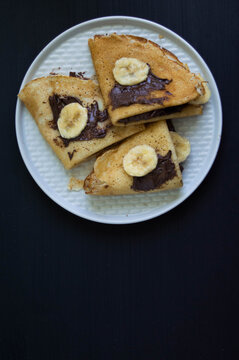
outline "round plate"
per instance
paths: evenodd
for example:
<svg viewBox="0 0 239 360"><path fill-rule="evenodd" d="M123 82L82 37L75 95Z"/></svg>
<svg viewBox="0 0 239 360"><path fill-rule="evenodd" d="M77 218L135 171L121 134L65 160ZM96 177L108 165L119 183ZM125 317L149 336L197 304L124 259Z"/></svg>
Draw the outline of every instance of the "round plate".
<svg viewBox="0 0 239 360"><path fill-rule="evenodd" d="M112 33L137 35L151 40L173 52L183 63L187 63L192 72L200 72L204 78L208 81L212 94L210 101L205 105L203 115L190 118L173 120L178 132L189 139L191 143L191 154L184 164L183 180L184 185L181 189L149 194L143 194L102 197L92 196L86 196L83 191L77 192L70 192L67 188L69 177L73 175L83 179L92 169L93 160L89 161L70 171L65 170L60 162L39 132L35 122L31 117L24 105L18 100L16 110L16 131L19 148L23 159L29 171L36 182L47 195L58 204L72 213L87 219L103 223L118 224L123 224L139 222L158 216L172 209L186 199L199 185L206 176L214 161L220 142L222 126L222 114L220 98L215 81L208 67L198 53L185 41L173 32L162 26L152 22L137 18L121 16L100 18L82 23L64 32L47 45L34 61L27 72L22 83L21 88L28 82L34 78L48 75L52 71L67 74L71 71L86 71L86 77L95 74L88 46L88 39L96 34Z"/></svg>

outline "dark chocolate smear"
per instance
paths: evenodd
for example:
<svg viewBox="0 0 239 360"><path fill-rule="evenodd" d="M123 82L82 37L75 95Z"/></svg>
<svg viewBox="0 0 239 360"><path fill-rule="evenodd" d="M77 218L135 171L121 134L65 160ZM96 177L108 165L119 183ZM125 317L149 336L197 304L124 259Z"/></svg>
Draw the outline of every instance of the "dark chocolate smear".
<svg viewBox="0 0 239 360"><path fill-rule="evenodd" d="M82 105L82 102L78 98L71 96L63 96L55 94L54 95L49 97L49 101L53 115L53 120L51 121L50 122L51 127L56 130L57 129L58 129L57 125L57 121L59 117L61 111L64 107L65 106L71 103L75 103L76 102Z"/></svg>
<svg viewBox="0 0 239 360"><path fill-rule="evenodd" d="M69 72L69 76L71 77L75 77L79 78L83 80L89 80L89 78L85 76L85 72L71 72L73 71Z"/></svg>
<svg viewBox="0 0 239 360"><path fill-rule="evenodd" d="M140 114L129 117L122 119L121 119L117 122L119 123L127 124L131 122L136 122L142 120L147 120L155 117L160 116L170 115L177 112L181 112L186 105L184 104L185 105L180 105L166 108L154 110Z"/></svg>
<svg viewBox="0 0 239 360"><path fill-rule="evenodd" d="M169 131L176 132L174 125L171 119L167 119L166 121L168 128Z"/></svg>
<svg viewBox="0 0 239 360"><path fill-rule="evenodd" d="M71 139L66 139L58 136L66 148L70 142L75 141L84 141L91 140L97 138L102 138L106 136L107 130L111 125L110 124L103 128L99 127L98 124L107 120L108 118L108 113L106 109L102 111L100 110L96 101L87 106L88 116L88 120L86 126L79 136ZM52 110L53 116L53 120L49 122L50 126L54 129L58 129L57 125L57 121L59 117L61 111L63 107L71 103L78 102L76 103L82 104L81 100L75 97L69 96L64 96L55 94L49 97L49 102Z"/></svg>
<svg viewBox="0 0 239 360"><path fill-rule="evenodd" d="M165 96L157 98L153 98L149 99L145 97L155 90L165 90L165 86L173 80L163 79L158 77L153 74L150 69L146 80L138 84L132 85L121 85L116 83L109 95L111 100L112 110L124 106L128 106L132 104L151 104L156 103L163 104L164 101L168 100L168 96ZM171 95L168 91L166 95Z"/></svg>
<svg viewBox="0 0 239 360"><path fill-rule="evenodd" d="M69 159L72 160L73 157L75 152L77 151L75 150L71 151L73 152L68 152Z"/></svg>
<svg viewBox="0 0 239 360"><path fill-rule="evenodd" d="M158 156L158 162L156 168L148 174L144 176L140 177L133 177L133 183L131 187L133 190L138 191L148 191L160 188L162 184L163 184L167 181L173 179L176 175L175 165L174 164L171 159L171 151L167 151L169 152L164 156L159 155L161 154L156 155Z"/></svg>

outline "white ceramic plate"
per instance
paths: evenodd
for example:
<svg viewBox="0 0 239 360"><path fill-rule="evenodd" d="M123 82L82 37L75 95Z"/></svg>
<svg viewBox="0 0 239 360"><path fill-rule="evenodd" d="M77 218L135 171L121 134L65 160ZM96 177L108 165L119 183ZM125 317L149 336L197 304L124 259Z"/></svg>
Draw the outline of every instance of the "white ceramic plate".
<svg viewBox="0 0 239 360"><path fill-rule="evenodd" d="M182 189L158 193L104 197L86 196L83 191L77 192L71 192L66 189L70 176L75 175L82 179L91 171L93 162L92 160L71 171L66 171L40 134L34 121L24 106L18 100L16 110L16 131L19 148L26 166L34 179L43 191L53 200L61 206L74 214L97 222L115 224L123 224L139 222L158 216L170 210L185 200L199 185L205 177L213 164L220 142L222 126L222 115L220 98L215 81L208 67L198 53L185 41L173 32L158 24L143 19L121 16L116 16L96 19L82 23L64 32L47 45L34 61L27 72L22 83L21 88L29 81L35 78L47 75L52 71L67 74L71 71L86 71L86 76L93 76L94 70L88 47L88 39L96 34L102 34L116 32L120 34L132 34L147 38L166 48L175 54L183 63L187 63L193 72L200 72L209 83L212 94L210 101L205 106L203 116L174 120L175 127L179 133L190 139L192 152L185 163L183 175L184 185Z"/></svg>

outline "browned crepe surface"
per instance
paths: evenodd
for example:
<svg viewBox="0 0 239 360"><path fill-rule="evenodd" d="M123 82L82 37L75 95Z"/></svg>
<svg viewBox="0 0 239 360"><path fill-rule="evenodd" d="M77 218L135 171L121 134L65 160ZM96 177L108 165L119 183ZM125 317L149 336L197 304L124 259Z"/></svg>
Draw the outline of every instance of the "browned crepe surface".
<svg viewBox="0 0 239 360"><path fill-rule="evenodd" d="M96 195L113 195L134 194L141 193L141 191L135 191L131 188L133 181L133 177L128 175L123 168L123 158L132 147L145 144L152 146L159 155L164 156L171 150L171 159L175 166L176 175L170 180L161 185L159 189L152 190L148 192L157 192L163 190L178 188L182 186L182 175L179 166L174 146L167 125L165 121L161 121L147 126L146 130L134 135L126 140L121 144L113 149L107 151L97 159L94 166L94 170L86 179L84 185L84 189L87 194Z"/></svg>
<svg viewBox="0 0 239 360"><path fill-rule="evenodd" d="M87 141L72 141L66 148L62 142L58 129L53 129L50 124L53 119L52 111L49 102L49 97L55 94L76 97L82 101L84 106L97 101L100 107L104 107L102 98L99 87L93 80L83 80L76 77L58 75L56 76L49 76L33 80L26 84L18 96L24 103L36 122L42 135L51 147L66 169L72 168L76 166L80 163L99 151L135 133L144 129L144 125L131 126L127 128L123 128L112 126L107 130L107 135L103 138L94 139Z"/></svg>
<svg viewBox="0 0 239 360"><path fill-rule="evenodd" d="M105 104L108 109L112 121L115 125L118 120L135 115L150 111L156 109L184 104L198 97L198 93L196 88L200 83L200 79L194 74L189 71L187 67L179 61L175 55L153 42L143 38L130 35L122 35L112 34L107 36L95 35L93 39L89 39L89 45L97 76ZM123 57L134 57L149 64L153 74L161 78L171 80L170 84L166 85L166 89L154 91L146 98L160 98L166 95L167 90L173 95L167 97L163 104L156 103L152 104L134 104L117 108L113 110L111 104L109 95L116 82L113 75L113 70L116 61Z"/></svg>

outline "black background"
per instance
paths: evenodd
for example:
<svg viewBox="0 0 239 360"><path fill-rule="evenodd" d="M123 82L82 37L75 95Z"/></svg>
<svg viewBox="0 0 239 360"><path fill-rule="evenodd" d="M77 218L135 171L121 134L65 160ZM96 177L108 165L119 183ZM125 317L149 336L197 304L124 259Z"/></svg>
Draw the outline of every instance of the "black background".
<svg viewBox="0 0 239 360"><path fill-rule="evenodd" d="M1 175L0 306L0 360L13 359L43 360L54 359L138 359L157 360L186 359L239 359L238 297L239 293L238 266L239 247L238 242L238 106L238 28L239 8L238 1L213 0L187 1L104 0L50 1L13 1L1 2L1 152ZM83 21L105 15L127 15L141 17L155 21L169 28L185 38L204 58L216 79L222 99L224 118L223 136L218 156L209 174L200 187L184 203L161 217L139 224L119 226L97 224L74 216L58 206L45 195L31 177L23 163L16 142L14 123L16 96L25 73L33 60L47 43L66 29Z"/></svg>

